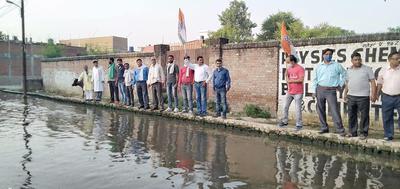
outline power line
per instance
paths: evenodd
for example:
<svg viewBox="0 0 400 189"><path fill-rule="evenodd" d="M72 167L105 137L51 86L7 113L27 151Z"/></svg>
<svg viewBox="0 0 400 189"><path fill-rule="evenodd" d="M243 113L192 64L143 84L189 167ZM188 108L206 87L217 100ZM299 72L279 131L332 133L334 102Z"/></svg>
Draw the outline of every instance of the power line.
<svg viewBox="0 0 400 189"><path fill-rule="evenodd" d="M12 8L7 10L4 12L2 13L4 14L0 14L0 18L4 17L5 16L10 13L17 8L19 8L15 6L13 7Z"/></svg>
<svg viewBox="0 0 400 189"><path fill-rule="evenodd" d="M11 5L7 4L1 7L0 6L0 10Z"/></svg>

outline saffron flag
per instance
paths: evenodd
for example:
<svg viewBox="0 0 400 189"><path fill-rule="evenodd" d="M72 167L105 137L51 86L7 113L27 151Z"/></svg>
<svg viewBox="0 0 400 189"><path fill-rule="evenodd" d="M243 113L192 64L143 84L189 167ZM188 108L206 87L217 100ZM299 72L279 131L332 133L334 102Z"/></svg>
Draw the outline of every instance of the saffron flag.
<svg viewBox="0 0 400 189"><path fill-rule="evenodd" d="M183 12L182 12L180 8L179 11L179 15L178 19L179 17L178 28L178 36L182 44L184 44L187 40L186 35L186 31L185 20Z"/></svg>
<svg viewBox="0 0 400 189"><path fill-rule="evenodd" d="M297 57L297 53L291 41L287 32L287 30L284 22L282 22L281 29L281 45L283 50L286 54L287 56L289 55L293 55Z"/></svg>

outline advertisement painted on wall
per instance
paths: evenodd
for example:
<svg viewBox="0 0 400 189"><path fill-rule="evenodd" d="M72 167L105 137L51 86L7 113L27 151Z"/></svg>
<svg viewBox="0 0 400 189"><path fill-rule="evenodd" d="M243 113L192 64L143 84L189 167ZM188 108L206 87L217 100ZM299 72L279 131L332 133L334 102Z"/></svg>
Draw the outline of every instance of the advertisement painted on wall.
<svg viewBox="0 0 400 189"><path fill-rule="evenodd" d="M316 102L312 95L312 82L315 68L322 60L322 50L328 48L334 49L333 59L340 64L346 69L351 66L351 54L355 52L361 53L363 64L371 67L373 69L376 79L381 68L389 65L388 60L388 56L391 52L400 50L400 40L392 40L388 41L380 41L356 43L309 46L304 46L296 47L297 53L298 51L299 64L304 67L305 71L304 86L304 96L302 106L303 113L316 113ZM284 62L284 53L280 49L279 62L279 107L278 109L281 114L283 108L287 91L287 84L285 80L286 66ZM343 96L343 91L338 91L339 105L342 113L346 112L346 108L345 103L342 98ZM380 105L381 103L378 99L377 103L371 104L371 111L375 114L380 113ZM290 111L294 113L294 104L290 106Z"/></svg>

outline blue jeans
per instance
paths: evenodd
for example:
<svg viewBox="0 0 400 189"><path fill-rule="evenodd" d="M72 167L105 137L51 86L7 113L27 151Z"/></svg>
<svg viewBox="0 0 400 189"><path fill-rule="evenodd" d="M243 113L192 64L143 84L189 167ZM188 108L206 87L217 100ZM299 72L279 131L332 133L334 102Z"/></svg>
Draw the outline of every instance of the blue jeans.
<svg viewBox="0 0 400 189"><path fill-rule="evenodd" d="M146 81L137 81L136 84L136 88L138 99L140 106L139 108L141 108L141 107L146 109L149 108L149 101L147 85Z"/></svg>
<svg viewBox="0 0 400 189"><path fill-rule="evenodd" d="M167 83L167 88L168 104L168 108L172 109L172 98L174 98L174 108L178 108L178 101L177 88L177 84L175 83Z"/></svg>
<svg viewBox="0 0 400 189"><path fill-rule="evenodd" d="M222 116L226 116L227 110L227 103L226 92L227 94L226 88L222 88L220 89L215 89L215 96L216 110L215 110L218 116L220 116L222 113ZM222 102L222 106L221 108L221 104Z"/></svg>
<svg viewBox="0 0 400 189"><path fill-rule="evenodd" d="M118 86L119 92L121 96L121 101L126 104L130 101L129 100L127 94L125 83L122 81L123 82L118 82Z"/></svg>
<svg viewBox="0 0 400 189"><path fill-rule="evenodd" d="M197 107L197 112L200 114L207 114L207 86L205 87L203 86L203 82L195 82L196 97Z"/></svg>
<svg viewBox="0 0 400 189"><path fill-rule="evenodd" d="M190 110L188 111L193 111L193 85L191 84L182 84L181 88L183 99L183 110L185 111ZM188 108L189 106L189 110Z"/></svg>
<svg viewBox="0 0 400 189"><path fill-rule="evenodd" d="M400 96L391 96L384 94L382 94L382 99L381 97L382 103L382 113L384 132L384 136L386 137L393 138L394 134L394 110L397 109L397 112L399 116L400 110ZM399 117L398 123L398 127L400 127L400 119Z"/></svg>

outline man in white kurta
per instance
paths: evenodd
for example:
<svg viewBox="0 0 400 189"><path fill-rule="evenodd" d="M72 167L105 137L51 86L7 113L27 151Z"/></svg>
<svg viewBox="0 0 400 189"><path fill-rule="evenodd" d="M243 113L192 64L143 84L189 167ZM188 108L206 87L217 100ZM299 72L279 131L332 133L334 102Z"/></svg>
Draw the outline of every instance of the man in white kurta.
<svg viewBox="0 0 400 189"><path fill-rule="evenodd" d="M94 62L93 60L93 65L94 65L92 73L93 88L95 95L96 101L101 101L102 93L104 89L103 84L104 86L104 72L102 67L98 65L98 61L96 59Z"/></svg>
<svg viewBox="0 0 400 189"><path fill-rule="evenodd" d="M82 81L83 83L83 88L85 96L85 100L88 101L92 101L93 99L93 87L92 78L92 74L93 73L89 72L88 67L86 64L84 67L84 70L80 75L78 79L78 81Z"/></svg>

